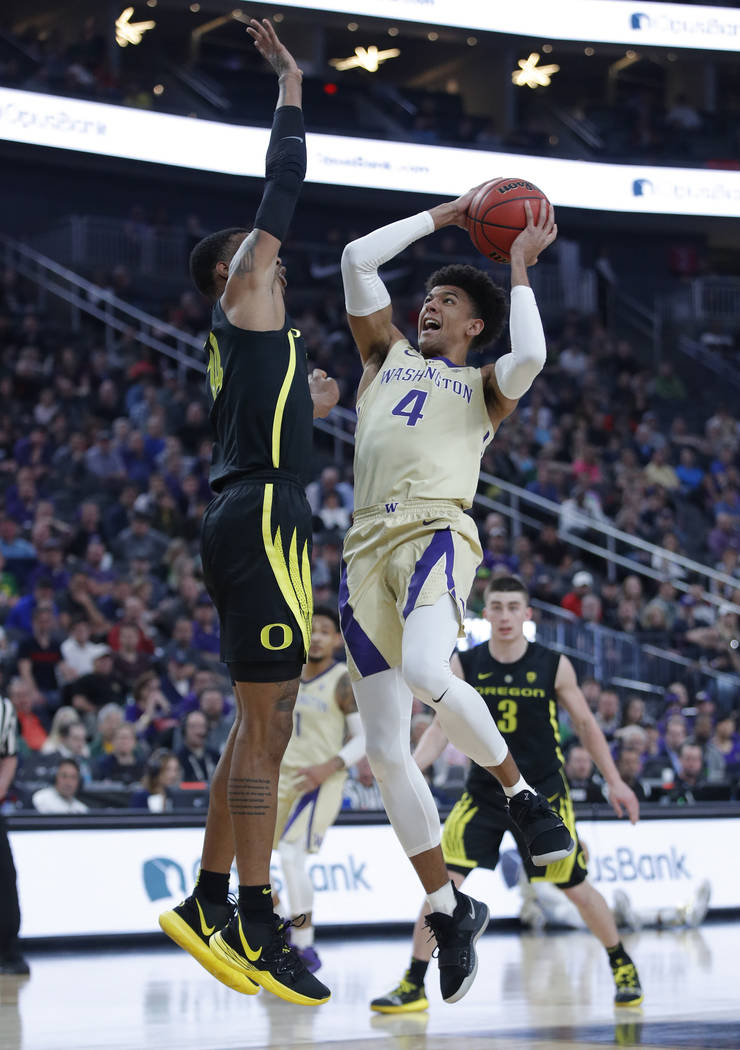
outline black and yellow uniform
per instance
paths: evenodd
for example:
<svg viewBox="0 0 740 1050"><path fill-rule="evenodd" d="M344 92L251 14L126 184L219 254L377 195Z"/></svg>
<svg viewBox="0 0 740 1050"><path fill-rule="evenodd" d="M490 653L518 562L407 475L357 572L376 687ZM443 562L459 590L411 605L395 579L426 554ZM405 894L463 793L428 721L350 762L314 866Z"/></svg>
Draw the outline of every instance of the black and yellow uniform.
<svg viewBox="0 0 740 1050"><path fill-rule="evenodd" d="M313 407L308 384L306 354L302 336L287 316L282 330L261 332L243 330L229 323L219 302L213 309L211 330L206 346L209 355L207 388L214 439L210 484L217 494L207 508L202 522L201 551L205 584L219 614L221 629L221 659L228 664L235 681L278 681L298 677L310 644L312 597L310 570L312 536L311 513L304 491L311 458Z"/></svg>
<svg viewBox="0 0 740 1050"><path fill-rule="evenodd" d="M501 663L493 658L487 642L459 654L465 678L482 696L524 778L546 798L576 841L578 847L567 858L542 868L531 864L528 852L508 814L505 795L498 781L483 768L473 763L466 784L466 790L449 815L444 827L442 846L447 866L466 875L475 867L494 869L498 862L501 839L507 829L514 835L529 878L548 881L562 887L574 886L583 881L587 874L585 858L576 834L573 808L564 772L558 725L555 683L560 655L536 643L529 643L523 657L512 663Z"/></svg>

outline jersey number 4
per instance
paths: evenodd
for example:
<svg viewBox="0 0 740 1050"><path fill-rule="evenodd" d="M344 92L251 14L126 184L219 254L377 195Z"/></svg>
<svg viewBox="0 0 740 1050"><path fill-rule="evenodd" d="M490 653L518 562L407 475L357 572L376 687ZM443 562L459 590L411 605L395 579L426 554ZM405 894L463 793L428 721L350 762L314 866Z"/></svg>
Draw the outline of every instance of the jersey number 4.
<svg viewBox="0 0 740 1050"><path fill-rule="evenodd" d="M415 426L417 422L423 418L422 410L428 396L428 392L416 389L412 389L398 402L392 410L393 415L405 417L407 426Z"/></svg>

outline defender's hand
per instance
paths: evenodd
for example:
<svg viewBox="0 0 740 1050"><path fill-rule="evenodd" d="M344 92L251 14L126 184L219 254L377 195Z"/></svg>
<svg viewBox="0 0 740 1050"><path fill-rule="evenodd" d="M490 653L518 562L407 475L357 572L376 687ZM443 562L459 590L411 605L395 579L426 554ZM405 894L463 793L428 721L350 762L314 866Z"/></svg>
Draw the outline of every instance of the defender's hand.
<svg viewBox="0 0 740 1050"><path fill-rule="evenodd" d="M540 207L538 221L534 224L532 209L529 201L525 200L524 207L527 218L527 225L512 243L510 253L513 261L517 255L527 268L536 264L540 253L556 239L558 231L554 220L555 216L554 209L551 204L548 208Z"/></svg>
<svg viewBox="0 0 740 1050"><path fill-rule="evenodd" d="M326 372L320 369L314 369L309 378L309 388L314 407L313 418L325 418L338 401L340 393L338 386L335 380L327 376Z"/></svg>
<svg viewBox="0 0 740 1050"><path fill-rule="evenodd" d="M292 55L279 40L271 22L265 18L260 22L255 19L251 19L247 31L253 38L256 48L271 66L279 78L293 74L301 79L302 73Z"/></svg>
<svg viewBox="0 0 740 1050"><path fill-rule="evenodd" d="M634 824L639 820L639 802L634 792L621 778L619 781L609 784L609 801L616 813L620 817L627 815L631 823Z"/></svg>

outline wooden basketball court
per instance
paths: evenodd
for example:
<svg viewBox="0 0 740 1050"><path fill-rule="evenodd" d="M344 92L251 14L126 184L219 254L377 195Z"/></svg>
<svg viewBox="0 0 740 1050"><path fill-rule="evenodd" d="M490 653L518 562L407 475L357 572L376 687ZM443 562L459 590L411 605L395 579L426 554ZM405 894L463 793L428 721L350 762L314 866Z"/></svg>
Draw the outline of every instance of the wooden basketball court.
<svg viewBox="0 0 740 1050"><path fill-rule="evenodd" d="M334 1045L347 1050L582 1050L613 1045L704 1050L740 1048L740 923L711 923L695 931L647 931L624 938L639 968L647 999L641 1008L617 1011L612 1004L612 980L602 947L587 933L520 934L492 932L480 939L478 979L465 1000L451 1006L440 1001L435 962L428 977L429 1013L390 1017L370 1013L368 999L389 989L405 969L409 948L407 937L332 939L317 942L324 964L320 974L333 990L333 1000L318 1009L291 1006L266 993L244 998L220 985L183 953L167 946L122 951L110 950L30 955L31 978L0 977L0 1050L232 1050L255 1047L303 1050Z"/></svg>

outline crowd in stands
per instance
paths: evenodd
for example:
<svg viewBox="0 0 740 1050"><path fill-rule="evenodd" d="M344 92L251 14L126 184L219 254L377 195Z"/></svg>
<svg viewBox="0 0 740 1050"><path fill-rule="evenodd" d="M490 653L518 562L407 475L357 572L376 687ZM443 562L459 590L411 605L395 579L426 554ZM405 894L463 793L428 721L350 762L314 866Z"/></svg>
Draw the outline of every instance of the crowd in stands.
<svg viewBox="0 0 740 1050"><path fill-rule="evenodd" d="M198 542L200 518L211 495L207 480L211 448L202 376L182 377L125 332L109 350L95 325L71 333L53 313L39 313L35 290L10 268L0 279L0 390L0 658L6 690L18 713L23 743L17 797L22 804L74 813L81 804L133 804L157 811L187 793L179 785L207 785L234 716L230 683L219 660L218 623L200 574ZM538 602L558 608L576 625L609 628L634 641L681 654L697 666L724 673L724 687L682 696L680 681L635 717L639 703L603 684L589 695L624 771L652 797L683 797L699 784L734 786L737 781L740 633L735 607L740 605L740 422L719 398L707 415L668 361L655 372L624 339L615 340L598 319L569 312L549 325L547 369L483 455L481 494L506 501L495 479L513 483L546 502L526 509L540 524L521 528L505 515L474 508L485 556L470 601L471 613L480 612L484 586L493 573L518 573ZM318 434L316 475L307 488L315 529L313 572L316 603L337 601L342 541L354 509L351 463L335 462ZM312 297L297 280L295 320L306 338L312 362L338 378L343 406L352 407L360 368L346 329L336 269ZM611 581L601 560L572 541L595 539L594 526L610 522L628 535L616 545L617 553L654 572L655 579L625 570ZM421 246L394 291L398 324L414 337L421 279L432 267ZM451 748L433 777L441 800L462 783L464 761ZM163 310L171 320L200 336L208 323L208 312L194 296L191 308ZM377 803L377 786L363 765L348 786L347 805ZM673 550L716 568L727 578L710 586L668 556ZM595 783L577 747L567 757L591 802ZM630 542L631 538L659 545L652 554ZM298 257L293 273L310 274L310 264Z"/></svg>

